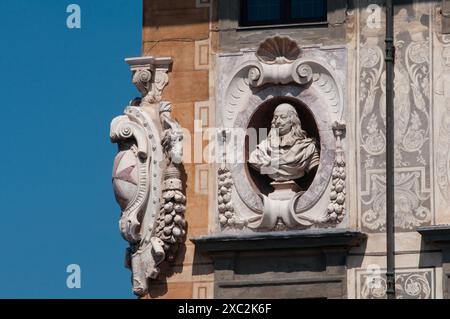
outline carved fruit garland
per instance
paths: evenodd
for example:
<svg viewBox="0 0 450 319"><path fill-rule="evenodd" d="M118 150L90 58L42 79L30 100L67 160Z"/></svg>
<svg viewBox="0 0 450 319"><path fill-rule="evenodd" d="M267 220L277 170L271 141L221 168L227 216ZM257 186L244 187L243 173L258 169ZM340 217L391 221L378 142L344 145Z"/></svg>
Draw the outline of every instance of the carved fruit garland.
<svg viewBox="0 0 450 319"><path fill-rule="evenodd" d="M161 102L160 109L160 113L161 123L165 129L161 143L165 154L169 162L168 166L164 174L163 189L161 201L160 213L156 222L156 236L163 241L163 248L166 254L166 260L170 262L174 261L180 244L183 243L186 233L186 223L184 214L186 210L185 204L186 198L183 191L181 176L182 142L183 134L179 124L175 120L171 118L171 104L167 102Z"/></svg>
<svg viewBox="0 0 450 319"><path fill-rule="evenodd" d="M160 213L156 222L156 236L163 241L163 248L166 254L166 260L170 262L174 261L180 244L183 243L186 232L186 223L184 214L186 209L185 205L186 201L186 197L183 193L179 170L173 163L164 174L163 190Z"/></svg>
<svg viewBox="0 0 450 319"><path fill-rule="evenodd" d="M345 127L344 123L335 122L333 125L333 130L336 137L336 155L333 168L332 175L332 183L330 191L330 203L327 209L328 220L331 222L338 223L342 222L345 215L345 200L346 192L345 188L346 170L345 171L346 165L344 155L344 153L341 142L341 138L344 133Z"/></svg>
<svg viewBox="0 0 450 319"><path fill-rule="evenodd" d="M335 161L332 176L332 183L330 197L330 203L327 210L329 217L330 221L334 222L336 221L341 222L343 219L345 214L344 210L345 198L345 161L343 161L341 154L338 154Z"/></svg>
<svg viewBox="0 0 450 319"><path fill-rule="evenodd" d="M232 202L231 198L233 181L232 183L231 173L228 168L223 166L224 167L219 168L218 185L218 200L219 220L221 227L233 227L236 221Z"/></svg>
<svg viewBox="0 0 450 319"><path fill-rule="evenodd" d="M233 184L232 175L229 169L226 164L226 160L227 156L226 151L227 138L231 133L226 129L220 131L219 140L223 147L223 162L220 167L218 171L218 200L219 222L222 229L229 228L242 228L246 226L246 222L239 219L236 216L232 201L232 188Z"/></svg>

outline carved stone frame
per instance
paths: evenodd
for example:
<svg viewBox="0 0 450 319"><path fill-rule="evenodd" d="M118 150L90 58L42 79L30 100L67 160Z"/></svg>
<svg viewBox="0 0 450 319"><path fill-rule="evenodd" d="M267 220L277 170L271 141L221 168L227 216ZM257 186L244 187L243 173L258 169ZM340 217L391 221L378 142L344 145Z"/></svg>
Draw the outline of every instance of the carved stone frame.
<svg viewBox="0 0 450 319"><path fill-rule="evenodd" d="M312 183L308 189L295 204L295 212L302 212L312 208L328 187L328 183L331 177L335 155L335 139L333 134L332 125L326 103L318 96L310 90L292 85L280 86L276 85L267 87L257 92L248 99L246 108L238 113L237 119L234 123L234 127L246 129L252 116L258 109L263 104L274 97L287 97L297 100L306 106L313 115L319 132L321 153L320 156L321 160L315 177ZM245 163L236 163L231 165L232 179L241 181L235 184L236 190L239 195L249 208L256 212L262 211L262 201L251 185L246 172Z"/></svg>

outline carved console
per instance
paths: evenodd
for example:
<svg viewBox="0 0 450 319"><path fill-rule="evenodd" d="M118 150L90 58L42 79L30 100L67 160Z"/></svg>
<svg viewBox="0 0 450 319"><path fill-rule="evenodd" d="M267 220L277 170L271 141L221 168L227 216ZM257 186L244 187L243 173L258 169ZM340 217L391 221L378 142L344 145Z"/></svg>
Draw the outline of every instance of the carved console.
<svg viewBox="0 0 450 319"><path fill-rule="evenodd" d="M113 143L117 143L119 151L114 160L112 180L115 197L122 210L119 225L122 236L130 245L126 253L126 266L132 270L133 292L138 295L144 295L148 290L149 281L157 278L160 272L159 266L162 262L174 260L179 244L184 241L186 223L184 217L186 199L181 179L182 140L183 136L180 126L171 116L171 104L161 100L162 91L168 83L168 72L172 62L171 58L142 57L126 59L132 71L132 80L142 95L141 97L133 100L125 109L124 114L113 119L111 123L110 138Z"/></svg>
<svg viewBox="0 0 450 319"><path fill-rule="evenodd" d="M219 79L218 99L219 109L216 120L228 133L222 136L221 146L226 159L219 168L218 221L222 231L245 228L251 231L264 231L330 227L345 227L347 215L345 186L346 181L345 136L346 125L344 120L345 102L345 50L300 49L296 42L287 37L276 36L267 39L259 45L255 52L236 56L219 58L219 74L231 75L227 80Z"/></svg>

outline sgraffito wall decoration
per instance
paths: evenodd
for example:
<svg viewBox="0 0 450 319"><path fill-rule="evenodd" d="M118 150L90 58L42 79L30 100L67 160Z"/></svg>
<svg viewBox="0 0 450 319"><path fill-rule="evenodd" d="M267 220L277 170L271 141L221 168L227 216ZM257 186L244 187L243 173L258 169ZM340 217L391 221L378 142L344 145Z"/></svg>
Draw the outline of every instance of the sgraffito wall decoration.
<svg viewBox="0 0 450 319"><path fill-rule="evenodd" d="M439 212L439 219L436 223L448 223L448 219L450 215L450 35L435 31L433 32L434 40L434 47L433 54L435 71L433 76L435 84L433 88L433 102L436 106L434 109L434 125L435 151L435 183L438 190L435 194L436 196L436 211ZM435 30L441 30L441 20L440 7L436 6L433 11L434 15L433 21Z"/></svg>
<svg viewBox="0 0 450 319"><path fill-rule="evenodd" d="M432 27L430 22L433 4L427 3L415 3L396 8L394 20L396 56L394 71L395 75L395 130L394 134L395 152L395 192L396 200L395 211L397 232L414 231L416 227L429 224L433 221L432 178L432 76L431 72L432 60ZM359 224L365 232L385 232L386 165L385 158L386 145L385 126L386 121L385 106L385 71L384 50L385 18L382 3L374 1L360 1L361 5L359 24L358 55L358 89L359 93L358 118L358 169L360 197L359 207L360 214Z"/></svg>
<svg viewBox="0 0 450 319"><path fill-rule="evenodd" d="M399 299L435 299L435 289L434 285L435 275L434 269L430 268L431 269L397 269L395 280L396 298ZM386 299L386 285L385 270L381 269L377 272L374 272L369 269L357 271L357 299Z"/></svg>

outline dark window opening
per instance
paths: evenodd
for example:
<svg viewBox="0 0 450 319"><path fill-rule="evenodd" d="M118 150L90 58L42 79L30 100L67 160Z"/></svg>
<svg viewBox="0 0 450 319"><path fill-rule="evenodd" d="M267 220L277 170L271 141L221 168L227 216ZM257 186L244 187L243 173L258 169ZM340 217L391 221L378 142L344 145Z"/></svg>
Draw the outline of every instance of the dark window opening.
<svg viewBox="0 0 450 319"><path fill-rule="evenodd" d="M327 0L241 0L241 9L240 26L247 26L276 25L283 24L297 24L302 23L327 22Z"/></svg>

